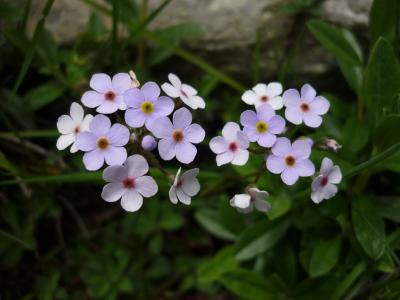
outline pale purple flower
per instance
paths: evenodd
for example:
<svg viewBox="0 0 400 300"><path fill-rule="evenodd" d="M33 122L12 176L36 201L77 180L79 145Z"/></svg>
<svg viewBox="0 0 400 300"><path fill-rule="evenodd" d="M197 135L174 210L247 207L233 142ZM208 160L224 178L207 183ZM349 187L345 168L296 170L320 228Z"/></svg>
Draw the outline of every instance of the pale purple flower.
<svg viewBox="0 0 400 300"><path fill-rule="evenodd" d="M193 161L197 152L196 146L192 145L202 142L205 136L205 131L199 124L192 124L192 116L190 112L187 108L181 108L174 112L172 123L168 117L162 117L158 118L150 124L150 130L154 136L161 139L158 144L159 154L163 160L171 160L176 156L177 160L183 163L187 164Z"/></svg>
<svg viewBox="0 0 400 300"><path fill-rule="evenodd" d="M141 128L144 124L148 130L149 128L149 124L157 118L160 117L169 115L174 109L174 103L169 97L163 96L160 97L160 89L155 82L146 82L140 89L136 88L130 89L124 93L124 98L128 108L125 114L125 120L128 125L134 128Z"/></svg>
<svg viewBox="0 0 400 300"><path fill-rule="evenodd" d="M247 162L249 157L249 153L247 149L249 146L249 141L247 135L242 131L237 123L232 122L228 122L222 129L222 136L218 136L211 139L210 143L210 147L213 152L217 154L216 159L217 165L220 166L225 164L230 163L237 165L243 165Z"/></svg>
<svg viewBox="0 0 400 300"><path fill-rule="evenodd" d="M267 85L260 83L253 87L252 90L248 90L243 94L241 98L246 104L253 105L257 107L264 104L269 104L275 110L280 110L283 106L282 97L280 96L282 92L282 85L277 82L272 82Z"/></svg>
<svg viewBox="0 0 400 300"><path fill-rule="evenodd" d="M174 179L173 185L171 187L169 191L169 196L170 200L173 204L177 204L179 200L182 204L190 205L191 201L191 197L195 196L200 190L200 185L197 176L200 170L197 168L192 169L185 172L181 175L181 169L180 167Z"/></svg>
<svg viewBox="0 0 400 300"><path fill-rule="evenodd" d="M79 150L86 152L83 157L83 161L86 169L91 171L100 169L103 165L104 161L109 165L121 165L126 160L127 156L126 148L122 147L128 143L130 136L128 128L120 124L115 124L111 126L111 123L109 118L103 115L96 115L89 124L89 128L90 132L82 132L77 136L76 145Z"/></svg>
<svg viewBox="0 0 400 300"><path fill-rule="evenodd" d="M72 145L69 152L74 153L78 151L75 143L77 135L81 132L89 130L89 124L92 120L93 116L89 114L85 116L84 111L81 105L73 101L70 108L70 115L63 115L58 118L57 123L57 128L61 135L57 140L56 146L58 150L63 150Z"/></svg>
<svg viewBox="0 0 400 300"><path fill-rule="evenodd" d="M147 136L144 136L141 142L141 145L144 150L150 151L154 150L157 146L157 143L154 137L150 135L145 135Z"/></svg>
<svg viewBox="0 0 400 300"><path fill-rule="evenodd" d="M237 194L230 200L230 204L232 207L236 207L239 212L246 213L252 212L254 208L261 212L267 212L271 209L271 205L265 200L269 195L267 191L260 190L257 188L253 187L249 188L245 194Z"/></svg>
<svg viewBox="0 0 400 300"><path fill-rule="evenodd" d="M329 150L334 152L338 152L342 147L336 140L332 139L325 139L321 145L319 145L319 148L326 150Z"/></svg>
<svg viewBox="0 0 400 300"><path fill-rule="evenodd" d="M112 81L109 75L101 73L97 73L92 76L90 82L90 87L94 90L86 91L82 96L81 101L86 107L93 108L97 107L96 112L104 114L109 114L114 112L119 109L124 110L126 109L126 105L123 98L123 93L127 90L132 87L132 81L128 73L119 73L113 76Z"/></svg>
<svg viewBox="0 0 400 300"><path fill-rule="evenodd" d="M300 94L296 89L290 89L284 92L283 97L283 102L286 107L285 114L286 119L292 123L298 125L304 122L308 127L316 128L320 126L322 122L322 115L326 114L329 110L330 104L328 100L321 96L316 96L316 92L313 87L308 84L302 86Z"/></svg>
<svg viewBox="0 0 400 300"><path fill-rule="evenodd" d="M132 212L138 211L143 203L143 197L147 198L155 195L158 191L158 187L154 179L150 176L143 176L148 172L149 167L147 162L143 156L136 154L127 158L126 162L122 165L116 166L110 166L105 169L103 173L103 179L108 183L103 188L101 196L106 202L113 202L118 201L121 197L121 207L127 211Z"/></svg>
<svg viewBox="0 0 400 300"><path fill-rule="evenodd" d="M268 156L266 164L268 170L275 174L281 174L281 180L288 185L293 185L298 180L299 176L304 177L311 176L315 173L315 168L313 164L309 159L311 152L311 146L309 142L305 140L296 140L292 145L288 138L282 137L277 139L276 144L271 148L272 153Z"/></svg>
<svg viewBox="0 0 400 300"><path fill-rule="evenodd" d="M247 110L242 113L240 117L240 123L244 126L243 130L251 142L258 142L259 145L263 147L272 147L276 140L276 134L279 134L283 132L285 128L285 120L280 116L275 114L274 109L268 104L264 104L256 108L256 112L251 110Z"/></svg>
<svg viewBox="0 0 400 300"><path fill-rule="evenodd" d="M192 86L182 83L180 79L174 74L170 73L168 76L170 83L165 83L161 85L161 87L165 93L169 96L173 98L179 98L187 105L191 108L194 109L200 108L203 109L205 108L205 104L204 99L197 95L197 90L192 87Z"/></svg>
<svg viewBox="0 0 400 300"><path fill-rule="evenodd" d="M319 175L313 180L312 185L312 189L311 198L314 203L319 203L324 200L332 198L336 194L338 190L337 186L334 184L339 184L342 179L342 175L341 171L339 167L333 164L332 160L326 157L322 161Z"/></svg>

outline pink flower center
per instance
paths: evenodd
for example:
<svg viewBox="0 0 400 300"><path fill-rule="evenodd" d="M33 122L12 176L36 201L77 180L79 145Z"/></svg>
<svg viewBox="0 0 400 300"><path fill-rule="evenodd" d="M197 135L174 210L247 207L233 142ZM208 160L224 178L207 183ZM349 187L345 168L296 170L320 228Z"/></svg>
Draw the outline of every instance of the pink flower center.
<svg viewBox="0 0 400 300"><path fill-rule="evenodd" d="M231 152L233 152L237 151L238 147L237 143L235 142L231 142L228 147Z"/></svg>
<svg viewBox="0 0 400 300"><path fill-rule="evenodd" d="M304 112L310 111L308 110L310 109L308 104L303 102L300 106L300 109Z"/></svg>
<svg viewBox="0 0 400 300"><path fill-rule="evenodd" d="M328 181L328 177L326 176L324 176L321 181L320 183L321 184L319 185L323 187L327 185Z"/></svg>
<svg viewBox="0 0 400 300"><path fill-rule="evenodd" d="M184 97L188 98L188 96L186 92L182 89L181 88L180 92Z"/></svg>
<svg viewBox="0 0 400 300"><path fill-rule="evenodd" d="M184 136L182 131L180 130L174 130L172 134L172 139L177 143L181 142L183 140Z"/></svg>
<svg viewBox="0 0 400 300"><path fill-rule="evenodd" d="M135 187L135 182L134 178L130 177L126 177L123 181L122 183L124 187L125 188L130 189Z"/></svg>
<svg viewBox="0 0 400 300"><path fill-rule="evenodd" d="M116 94L114 92L110 91L109 91L105 93L104 96L107 101L114 101L116 97Z"/></svg>
<svg viewBox="0 0 400 300"><path fill-rule="evenodd" d="M176 187L179 188L181 187L183 183L182 179L179 179L176 184Z"/></svg>
<svg viewBox="0 0 400 300"><path fill-rule="evenodd" d="M76 126L74 130L75 134L81 133L80 132L80 127L78 126Z"/></svg>
<svg viewBox="0 0 400 300"><path fill-rule="evenodd" d="M269 97L265 95L260 98L261 102L265 103L268 102L269 98Z"/></svg>
<svg viewBox="0 0 400 300"><path fill-rule="evenodd" d="M294 166L295 162L295 158L293 156L289 155L285 157L285 161L286 165L290 167Z"/></svg>

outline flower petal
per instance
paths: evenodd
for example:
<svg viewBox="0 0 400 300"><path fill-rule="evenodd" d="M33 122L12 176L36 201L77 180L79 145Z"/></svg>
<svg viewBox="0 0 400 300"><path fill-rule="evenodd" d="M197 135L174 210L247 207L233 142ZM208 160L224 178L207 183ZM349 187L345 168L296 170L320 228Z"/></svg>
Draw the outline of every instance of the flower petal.
<svg viewBox="0 0 400 300"><path fill-rule="evenodd" d="M180 92L179 89L175 88L174 86L169 83L164 83L161 85L161 89L169 96L173 98L178 98L180 96Z"/></svg>
<svg viewBox="0 0 400 300"><path fill-rule="evenodd" d="M332 183L337 184L341 182L342 178L342 174L340 168L337 166L333 166L328 175L329 182Z"/></svg>
<svg viewBox="0 0 400 300"><path fill-rule="evenodd" d="M287 169L285 169L281 174L281 178L285 184L290 185L291 185L295 184L299 177L295 169L291 168Z"/></svg>
<svg viewBox="0 0 400 300"><path fill-rule="evenodd" d="M63 150L67 148L69 146L74 143L75 139L75 135L72 133L69 134L61 135L57 140L56 146L58 150Z"/></svg>
<svg viewBox="0 0 400 300"><path fill-rule="evenodd" d="M237 132L240 131L240 128L238 124L234 122L230 122L226 123L222 130L222 134L225 139L230 142L231 141L235 141L237 137Z"/></svg>
<svg viewBox="0 0 400 300"><path fill-rule="evenodd" d="M255 127L245 127L244 126L243 131L246 135L249 141L253 142L257 141L260 137L260 133L257 132Z"/></svg>
<svg viewBox="0 0 400 300"><path fill-rule="evenodd" d="M173 111L174 107L174 103L171 98L164 96L162 96L158 98L158 99L154 104L154 114L156 114L160 116L166 116L170 114Z"/></svg>
<svg viewBox="0 0 400 300"><path fill-rule="evenodd" d="M81 124L80 129L81 132L85 131L89 131L89 125L93 118L94 117L90 114L87 114L84 118Z"/></svg>
<svg viewBox="0 0 400 300"><path fill-rule="evenodd" d="M184 131L184 136L185 140L190 142L193 143L199 143L203 141L205 137L205 132L203 128L198 124L190 124Z"/></svg>
<svg viewBox="0 0 400 300"><path fill-rule="evenodd" d="M241 96L242 101L249 105L253 105L257 102L259 98L254 91L250 90L248 90Z"/></svg>
<svg viewBox="0 0 400 300"><path fill-rule="evenodd" d="M83 120L84 116L84 111L81 105L76 102L74 102L71 104L70 111L70 115L73 120L76 124L81 124Z"/></svg>
<svg viewBox="0 0 400 300"><path fill-rule="evenodd" d="M249 146L249 140L246 134L242 131L238 131L237 133L237 137L236 138L239 145L241 149L247 149Z"/></svg>
<svg viewBox="0 0 400 300"><path fill-rule="evenodd" d="M175 88L180 89L182 84L181 81L178 76L172 73L169 73L168 76L169 81L170 81Z"/></svg>
<svg viewBox="0 0 400 300"><path fill-rule="evenodd" d="M128 176L135 178L141 177L142 176L148 172L149 168L148 162L146 160L142 155L136 154L134 155L130 156L126 159L125 165L127 168L128 172Z"/></svg>
<svg viewBox="0 0 400 300"><path fill-rule="evenodd" d="M229 163L233 160L233 153L229 151L223 153L217 154L216 159L217 166L220 166Z"/></svg>
<svg viewBox="0 0 400 300"><path fill-rule="evenodd" d="M102 73L97 73L92 76L89 84L92 89L96 91L101 93L105 93L108 91L112 90L112 88L111 79L109 75Z"/></svg>
<svg viewBox="0 0 400 300"><path fill-rule="evenodd" d="M97 137L92 134L94 133L88 132L81 132L81 133L77 135L75 144L78 150L85 151L85 152L90 151L91 151L97 148Z"/></svg>
<svg viewBox="0 0 400 300"><path fill-rule="evenodd" d="M329 101L323 97L321 96L317 96L310 104L311 111L319 115L323 115L327 113L329 109L330 105Z"/></svg>
<svg viewBox="0 0 400 300"><path fill-rule="evenodd" d="M105 114L110 114L116 112L120 107L120 103L116 101L104 101L103 103L98 106L96 110L98 113Z"/></svg>
<svg viewBox="0 0 400 300"><path fill-rule="evenodd" d="M295 89L289 89L285 91L282 96L283 102L286 107L298 107L300 102L300 96L299 92Z"/></svg>
<svg viewBox="0 0 400 300"><path fill-rule="evenodd" d="M273 154L279 157L282 157L289 153L292 149L292 147L289 139L284 137L280 137L282 138L278 138L274 146L271 150Z"/></svg>
<svg viewBox="0 0 400 300"><path fill-rule="evenodd" d="M116 146L123 146L127 144L129 140L130 136L130 133L127 127L118 123L111 126L109 133L108 131L107 135L109 138L111 145Z"/></svg>
<svg viewBox="0 0 400 300"><path fill-rule="evenodd" d="M144 95L143 94L140 89L136 88L131 88L124 93L123 96L125 102L128 107L136 108L140 108L141 103L145 101Z"/></svg>
<svg viewBox="0 0 400 300"><path fill-rule="evenodd" d="M282 173L286 166L282 158L274 155L269 155L267 159L266 165L268 170L272 173L274 174L278 174Z"/></svg>
<svg viewBox="0 0 400 300"><path fill-rule="evenodd" d="M192 115L188 109L186 108L179 108L173 115L173 125L175 129L184 129L189 126L192 122Z"/></svg>
<svg viewBox="0 0 400 300"><path fill-rule="evenodd" d="M296 170L299 176L306 177L311 176L315 173L315 169L314 165L311 161L307 159L305 159L297 161L296 166Z"/></svg>
<svg viewBox="0 0 400 300"><path fill-rule="evenodd" d="M251 196L247 194L237 194L232 198L231 205L233 205L235 207L245 209L243 208L247 208L250 204L251 198Z"/></svg>
<svg viewBox="0 0 400 300"><path fill-rule="evenodd" d="M67 134L74 133L76 125L72 118L68 115L63 115L59 117L57 121L57 127L58 131L62 134Z"/></svg>
<svg viewBox="0 0 400 300"><path fill-rule="evenodd" d="M275 135L268 132L264 133L266 134L261 135L259 139L258 140L258 144L263 147L272 147L275 143L277 139Z"/></svg>
<svg viewBox="0 0 400 300"><path fill-rule="evenodd" d="M93 108L98 106L104 102L105 102L105 100L104 95L95 91L88 91L84 93L81 98L81 101L86 107Z"/></svg>
<svg viewBox="0 0 400 300"><path fill-rule="evenodd" d="M89 128L90 130L94 135L99 137L107 134L110 129L111 125L111 122L109 118L105 116L100 114L95 116L90 123Z"/></svg>
<svg viewBox="0 0 400 300"><path fill-rule="evenodd" d="M200 169L196 168L187 171L182 174L182 187L181 187L186 194L192 197L196 195L200 190L200 184L197 178L196 177Z"/></svg>
<svg viewBox="0 0 400 300"><path fill-rule="evenodd" d="M131 108L133 109L128 109L125 113L125 120L127 124L128 125L133 128L138 128L142 127L145 123L146 119L146 117L143 112L139 109L135 109Z"/></svg>
<svg viewBox="0 0 400 300"><path fill-rule="evenodd" d="M121 165L126 161L127 157L127 152L125 148L123 147L119 147L109 146L108 148L104 153L106 163L111 166L114 165Z"/></svg>
<svg viewBox="0 0 400 300"><path fill-rule="evenodd" d="M169 196L170 200L173 204L177 204L178 202L177 194L176 192L176 188L173 186L172 185L169 191Z"/></svg>
<svg viewBox="0 0 400 300"><path fill-rule="evenodd" d="M101 196L105 201L110 202L114 202L120 199L124 193L125 191L124 187L123 186L120 182L111 182L113 183L109 183L104 186L102 191Z"/></svg>
<svg viewBox="0 0 400 300"><path fill-rule="evenodd" d="M83 162L87 170L92 171L98 170L99 169L103 166L104 162L104 153L101 151L97 149L94 150L89 152L86 152L83 157Z"/></svg>
<svg viewBox="0 0 400 300"><path fill-rule="evenodd" d="M204 109L206 105L206 104L203 98L197 95L190 97L190 100L195 107L194 109L201 108L199 109Z"/></svg>
<svg viewBox="0 0 400 300"><path fill-rule="evenodd" d="M216 136L211 139L209 145L211 149L214 153L218 154L222 153L226 151L228 147L228 144L225 138L221 136Z"/></svg>
<svg viewBox="0 0 400 300"><path fill-rule="evenodd" d="M267 92L269 96L277 96L281 94L283 90L282 86L283 85L278 82L272 82L267 85Z"/></svg>
<svg viewBox="0 0 400 300"><path fill-rule="evenodd" d="M191 163L194 159L197 153L197 150L195 146L189 142L184 141L179 143L175 145L176 156L177 160L183 163L187 164Z"/></svg>
<svg viewBox="0 0 400 300"><path fill-rule="evenodd" d="M191 204L191 197L185 193L182 189L176 189L177 195L178 198L180 202L184 204L189 205Z"/></svg>
<svg viewBox="0 0 400 300"><path fill-rule="evenodd" d="M118 73L113 76L112 81L113 90L121 94L132 87L132 81L128 73Z"/></svg>
<svg viewBox="0 0 400 300"><path fill-rule="evenodd" d="M241 166L246 164L248 160L249 156L249 152L246 150L239 149L234 152L234 156L232 162L232 164Z"/></svg>
<svg viewBox="0 0 400 300"><path fill-rule="evenodd" d="M304 123L308 126L312 128L316 128L320 126L322 122L322 117L321 117L313 112L310 111L305 113L304 112L303 117Z"/></svg>
<svg viewBox="0 0 400 300"><path fill-rule="evenodd" d="M124 166L119 165L116 165L112 166L108 166L103 172L103 179L108 182L122 182L128 175L127 168Z"/></svg>
<svg viewBox="0 0 400 300"><path fill-rule="evenodd" d="M154 82L146 82L140 89L146 101L148 101L155 102L158 98L160 94L160 89L158 85Z"/></svg>
<svg viewBox="0 0 400 300"><path fill-rule="evenodd" d="M285 128L285 121L281 116L277 115L275 116L273 116L268 122L268 131L271 133L275 134L279 134L283 132Z"/></svg>
<svg viewBox="0 0 400 300"><path fill-rule="evenodd" d="M132 189L128 190L126 190L122 197L121 201L121 205L123 209L129 212L134 212L140 209L143 203L143 197L136 191Z"/></svg>
<svg viewBox="0 0 400 300"><path fill-rule="evenodd" d="M268 96L268 94L267 85L262 83L261 83L257 84L257 85L253 87L253 91L255 92L258 97L259 98L263 96Z"/></svg>
<svg viewBox="0 0 400 300"><path fill-rule="evenodd" d="M308 84L304 84L301 89L301 98L303 101L310 102L316 97L316 92L314 88L312 86Z"/></svg>
<svg viewBox="0 0 400 300"><path fill-rule="evenodd" d="M151 176L141 176L135 180L135 188L142 196L147 198L153 196L157 193L158 189L157 183L155 181Z"/></svg>
<svg viewBox="0 0 400 300"><path fill-rule="evenodd" d="M275 117L275 112L271 105L267 104L263 104L263 105L258 106L256 110L258 119L262 120L267 121L273 117L274 115Z"/></svg>
<svg viewBox="0 0 400 300"><path fill-rule="evenodd" d="M320 173L323 175L328 176L328 175L331 170L333 166L333 163L331 159L327 157L324 157L321 164Z"/></svg>
<svg viewBox="0 0 400 300"><path fill-rule="evenodd" d="M170 160L174 158L176 153L175 148L176 143L170 138L164 138L160 140L158 146L159 153L162 159L165 160Z"/></svg>
<svg viewBox="0 0 400 300"><path fill-rule="evenodd" d="M161 117L154 120L154 121L149 124L149 129L157 138L161 138L170 137L173 130L173 126L169 118L165 117Z"/></svg>
<svg viewBox="0 0 400 300"><path fill-rule="evenodd" d="M243 112L242 112L240 116L240 122L243 126L248 127L255 127L259 119L257 116L256 112L255 112L251 110L247 110Z"/></svg>
<svg viewBox="0 0 400 300"><path fill-rule="evenodd" d="M258 211L266 213L267 212L271 209L271 204L264 200L257 200L257 198L254 202L255 207Z"/></svg>
<svg viewBox="0 0 400 300"><path fill-rule="evenodd" d="M287 107L285 111L285 116L288 121L296 125L298 125L302 123L303 118L303 114L300 110L299 107Z"/></svg>
<svg viewBox="0 0 400 300"><path fill-rule="evenodd" d="M306 140L302 139L297 139L299 140L294 141L292 145L292 153L296 158L300 159L304 159L309 157L311 153L311 147L310 143Z"/></svg>
<svg viewBox="0 0 400 300"><path fill-rule="evenodd" d="M282 108L283 106L283 100L281 96L276 96L272 98L268 101L269 106L270 104L274 110L278 110Z"/></svg>

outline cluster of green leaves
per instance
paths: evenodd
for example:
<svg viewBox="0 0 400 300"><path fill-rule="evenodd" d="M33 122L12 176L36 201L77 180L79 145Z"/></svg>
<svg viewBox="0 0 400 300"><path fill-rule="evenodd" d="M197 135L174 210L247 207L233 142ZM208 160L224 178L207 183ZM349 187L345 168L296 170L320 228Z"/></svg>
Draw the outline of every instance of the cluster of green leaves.
<svg viewBox="0 0 400 300"><path fill-rule="evenodd" d="M400 297L399 261L400 241L400 188L397 184L400 167L400 140L398 135L400 111L400 5L397 0L374 0L370 16L370 45L362 46L351 31L314 19L302 24L335 59L343 80L349 85L338 90L336 80L323 84L335 92L324 94L331 101L331 111L321 128L310 136L316 140L331 136L344 146L338 154L314 149L312 159L317 162L327 155L340 166L344 174L340 195L317 206L309 198L309 182L303 179L294 187L282 186L279 177L264 172L258 182L258 187L269 191L272 208L267 214L255 213L242 215L229 205L229 199L254 181L256 174L264 164L262 156L253 156L246 166L217 168L206 143L200 146L199 157L201 191L190 207L174 206L168 201L168 185L160 172L150 171L159 184L160 195L147 201L138 214L125 214L116 203L108 204L100 199L101 174L84 172L79 155L71 156L54 148L56 118L67 110L72 100L77 100L85 89L91 74L98 71L112 73L134 69L141 82L151 79L162 83L169 71L184 74L207 100L207 111L197 116L211 137L226 120L236 120L244 107L239 98L246 86L195 53L182 47L182 41L202 34L196 24L180 24L160 30L150 30L148 26L171 1L166 0L150 13L146 0L140 5L130 0L109 0L106 6L92 0L81 0L94 10L84 32L69 46L59 46L44 25L55 1L48 0L32 35L27 34L27 19L31 10L31 0L22 10L11 4L0 3L0 16L6 21L0 35L1 110L0 153L0 295L6 299L117 299L126 296L137 299L178 299L191 296L209 299L233 295L239 299L395 299ZM283 14L317 14L318 0L296 0L282 7ZM290 64L284 62L285 88L304 80L291 80ZM257 44L253 69L259 73L263 45ZM296 38L289 55L295 60L302 39ZM112 18L111 31L104 24L104 18ZM302 127L297 134L311 134Z"/></svg>

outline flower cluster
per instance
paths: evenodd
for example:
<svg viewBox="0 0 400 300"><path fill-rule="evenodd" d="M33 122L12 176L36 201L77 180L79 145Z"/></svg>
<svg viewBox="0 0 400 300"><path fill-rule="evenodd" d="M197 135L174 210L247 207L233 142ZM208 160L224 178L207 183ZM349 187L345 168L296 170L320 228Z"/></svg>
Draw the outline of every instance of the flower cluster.
<svg viewBox="0 0 400 300"><path fill-rule="evenodd" d="M158 192L158 185L152 177L147 175L150 167L146 158L157 160L150 152L158 148L158 152L162 160L171 160L175 158L183 164L188 164L194 161L198 150L195 145L203 141L205 137L205 131L200 125L192 122L192 115L188 108L184 107L175 110L176 106L184 104L192 109L205 108L205 103L194 88L181 82L177 76L173 74L168 75L170 83L164 83L161 87L167 96L161 95L161 90L156 82L146 82L141 86L133 71L128 73L118 73L111 78L108 74L94 74L90 81L90 90L82 94L81 103L88 108L95 108L98 114L94 115L89 114L85 115L83 107L75 102L71 104L70 115L62 115L57 122L57 127L61 135L57 141L57 149L62 150L70 146L71 153L79 151L84 152L83 161L85 168L90 171L96 171L107 165L103 172L103 179L108 183L104 186L101 196L106 202L114 202L121 199L121 206L127 211L133 212L139 210L143 203L143 198L153 197ZM155 164L171 181L170 201L175 204L179 201L185 204L190 204L191 198L199 192L200 186L197 176L199 172L197 168L186 171L181 175L180 167L175 177L162 167L160 163ZM118 122L113 123L110 113ZM135 153L129 156L129 152Z"/></svg>
<svg viewBox="0 0 400 300"><path fill-rule="evenodd" d="M290 131L294 126L303 124L308 127L313 128L319 127L323 120L322 116L328 112L330 105L329 101L322 96L318 96L314 88L307 84L303 85L300 91L292 88L284 91L280 83L275 82L267 84L258 84L243 94L242 101L249 105L254 105L254 109L244 111L240 116L240 123L243 128L234 122L229 122L223 127L221 136L216 136L210 140L210 148L216 155L216 162L218 166L230 163L241 166L247 163L250 152L259 153L265 156L265 169L274 174L279 174L283 182L287 185L294 185L300 177L312 177L315 173L315 167L310 158L314 143L312 139L303 137L291 141L287 136L292 136ZM338 166L334 166L332 160L324 157L319 174L313 179L311 198L315 203L319 203L323 200L333 197L337 192L336 184L340 183L342 176ZM271 207L266 200L268 193L253 186L246 188L246 193L236 195L231 199L230 204L242 212L250 212L255 207L258 211L267 212ZM333 140L327 139L321 148L336 151L341 147ZM277 112L284 107L284 118ZM250 142L258 143L255 148L251 147ZM256 178L255 184L262 174L260 173ZM292 123L287 126L286 122Z"/></svg>

